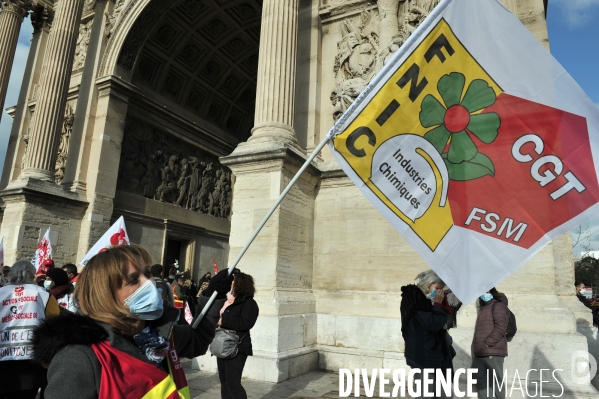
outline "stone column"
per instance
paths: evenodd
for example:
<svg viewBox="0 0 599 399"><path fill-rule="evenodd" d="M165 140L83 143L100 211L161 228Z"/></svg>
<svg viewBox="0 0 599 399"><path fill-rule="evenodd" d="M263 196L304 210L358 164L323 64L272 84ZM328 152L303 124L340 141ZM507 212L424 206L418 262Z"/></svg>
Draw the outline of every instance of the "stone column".
<svg viewBox="0 0 599 399"><path fill-rule="evenodd" d="M380 23L380 40L379 40L381 48L383 48L391 43L393 36L399 34L399 20L398 18L399 0L379 0L378 2Z"/></svg>
<svg viewBox="0 0 599 399"><path fill-rule="evenodd" d="M31 6L31 0L4 0L0 2L0 61L0 99L0 121L1 119L7 90L21 25Z"/></svg>
<svg viewBox="0 0 599 399"><path fill-rule="evenodd" d="M298 8L298 0L265 0L263 5L260 44L255 117L255 124L250 141L259 142L266 141L292 144L299 147L293 126L294 120L294 110L295 90Z"/></svg>
<svg viewBox="0 0 599 399"><path fill-rule="evenodd" d="M74 56L75 49L84 2L84 0L62 0L56 4L55 15L49 39L46 58L43 64L40 82L40 92L35 111L34 119L31 129L27 161L21 177L31 177L43 180L54 181L55 168L57 153L63 121Z"/></svg>

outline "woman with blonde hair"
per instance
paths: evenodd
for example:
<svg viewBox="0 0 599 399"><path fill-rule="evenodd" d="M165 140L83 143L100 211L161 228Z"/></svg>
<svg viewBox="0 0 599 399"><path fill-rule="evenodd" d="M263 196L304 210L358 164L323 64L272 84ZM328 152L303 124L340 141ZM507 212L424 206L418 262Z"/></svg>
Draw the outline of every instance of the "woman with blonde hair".
<svg viewBox="0 0 599 399"><path fill-rule="evenodd" d="M80 276L75 291L75 299L81 314L68 314L44 321L34 332L33 340L35 358L48 367L48 385L45 392L46 399L63 398L190 398L190 393L179 357L191 358L205 354L214 336L214 326L209 322L203 320L195 331L192 327L176 325L179 310L164 303L150 273L151 257L142 247L132 245L112 248L93 257L87 264Z"/></svg>

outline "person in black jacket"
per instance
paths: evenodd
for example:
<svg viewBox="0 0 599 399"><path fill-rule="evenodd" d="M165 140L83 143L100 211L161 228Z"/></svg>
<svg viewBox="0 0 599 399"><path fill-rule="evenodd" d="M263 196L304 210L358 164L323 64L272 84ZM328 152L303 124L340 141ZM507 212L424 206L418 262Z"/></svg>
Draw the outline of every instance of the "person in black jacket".
<svg viewBox="0 0 599 399"><path fill-rule="evenodd" d="M585 306L590 309L592 314L593 320L593 325L599 326L599 308L591 305L591 303L587 297L582 294L582 292L586 287L584 283L579 281L575 282L576 295L579 300Z"/></svg>
<svg viewBox="0 0 599 399"><path fill-rule="evenodd" d="M247 357L253 355L250 330L256 323L259 313L259 308L253 297L255 293L254 281L251 275L240 273L235 275L227 300L220 309L220 318L217 324L222 328L236 331L241 340L237 356L231 359L226 359L217 358L217 363L221 388L221 399L247 399L247 394L241 383L242 373ZM217 278L219 272L213 280Z"/></svg>
<svg viewBox="0 0 599 399"><path fill-rule="evenodd" d="M432 271L420 273L416 280L416 285L409 285L401 287L402 297L400 308L402 325L401 326L402 333L405 343L405 355L407 364L413 368L423 369L428 368L435 369L439 372L450 373L452 368L453 349L451 343L451 339L447 332L448 315L452 313L444 291L445 283ZM428 390L434 393L434 385Z"/></svg>
<svg viewBox="0 0 599 399"><path fill-rule="evenodd" d="M80 276L75 293L75 301L79 304L80 314L68 314L43 321L33 332L34 358L48 368L48 385L45 392L45 399L71 398L84 399L111 397L139 397L165 394L174 395L185 392L187 388L184 374L178 358L183 357L191 358L205 354L215 334L215 326L205 319L197 327L175 325L179 311L164 302L155 286L150 270L151 258L143 248L133 245L111 248L93 257L87 264Z"/></svg>

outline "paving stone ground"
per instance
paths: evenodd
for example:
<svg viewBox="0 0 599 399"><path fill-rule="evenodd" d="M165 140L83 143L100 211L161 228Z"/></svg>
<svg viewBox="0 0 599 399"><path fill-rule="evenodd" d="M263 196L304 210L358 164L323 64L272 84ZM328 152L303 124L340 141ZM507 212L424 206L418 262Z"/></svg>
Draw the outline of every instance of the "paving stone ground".
<svg viewBox="0 0 599 399"><path fill-rule="evenodd" d="M339 397L339 374L330 372L320 371L314 371L307 374L277 384L247 379L243 379L242 383L247 393L249 399L282 399L286 398L303 399L330 399ZM191 362L184 362L184 366L193 399L220 399L220 383L217 374L209 372L199 371L191 369ZM360 396L360 398L366 398L366 396Z"/></svg>
<svg viewBox="0 0 599 399"><path fill-rule="evenodd" d="M248 395L248 399L275 399L292 398L296 399L303 398L321 398L326 399L339 397L338 390L339 378L337 373L330 373L322 371L315 371L299 377L276 384L248 379L243 379L242 383ZM220 399L220 382L217 374L203 371L191 370L191 362L185 362L184 366L193 399Z"/></svg>

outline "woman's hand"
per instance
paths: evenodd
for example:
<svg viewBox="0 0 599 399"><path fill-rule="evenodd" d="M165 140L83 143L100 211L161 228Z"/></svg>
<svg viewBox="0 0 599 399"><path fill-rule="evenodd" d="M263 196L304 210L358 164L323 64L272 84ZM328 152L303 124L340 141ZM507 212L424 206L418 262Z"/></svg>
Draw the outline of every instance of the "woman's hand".
<svg viewBox="0 0 599 399"><path fill-rule="evenodd" d="M435 299L435 303L437 303L442 304L443 300L445 297L445 293L443 289L437 289Z"/></svg>
<svg viewBox="0 0 599 399"><path fill-rule="evenodd" d="M36 275L34 278L34 283L38 285L47 279L45 274L39 274L41 275Z"/></svg>

